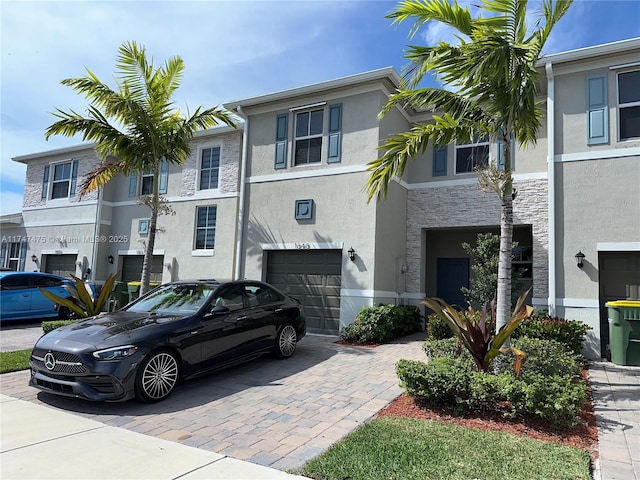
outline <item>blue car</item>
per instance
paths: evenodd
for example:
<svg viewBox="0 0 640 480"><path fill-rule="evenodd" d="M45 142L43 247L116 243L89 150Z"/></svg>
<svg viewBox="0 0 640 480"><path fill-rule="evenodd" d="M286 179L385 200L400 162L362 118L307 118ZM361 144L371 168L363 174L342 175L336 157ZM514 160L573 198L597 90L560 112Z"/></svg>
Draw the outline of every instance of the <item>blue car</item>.
<svg viewBox="0 0 640 480"><path fill-rule="evenodd" d="M56 275L38 272L17 272L0 272L0 321L48 318L70 318L70 313L67 308L61 307L56 310L55 304L41 293L39 287L48 290L57 295L66 298L72 297L63 285L72 285L70 280Z"/></svg>

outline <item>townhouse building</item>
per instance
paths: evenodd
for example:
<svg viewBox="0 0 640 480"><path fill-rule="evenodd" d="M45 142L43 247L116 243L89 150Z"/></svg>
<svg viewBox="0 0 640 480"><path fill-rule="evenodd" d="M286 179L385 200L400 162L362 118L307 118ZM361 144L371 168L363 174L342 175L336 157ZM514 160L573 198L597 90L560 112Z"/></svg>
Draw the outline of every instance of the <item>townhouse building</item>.
<svg viewBox="0 0 640 480"><path fill-rule="evenodd" d="M632 296L640 282L640 38L545 56L539 63L539 99L546 113L535 147L515 148L511 159L502 159L498 143L491 139L430 149L410 163L403 177L391 183L386 200L368 202L364 189L368 176L366 166L389 136L430 120L433 112L417 111L400 104L380 120L377 115L401 81L392 67L224 104L242 119L237 130L222 126L195 136L192 154L184 167L163 169L159 185L176 214L160 216L152 279L163 282L185 278L252 278L265 280L303 299L310 332L334 334L353 320L362 306L383 303L418 304L424 296L440 296L452 303L465 304L459 289L472 283L471 260L460 244L474 243L478 233L499 232L500 204L495 194L480 191L474 168L488 162L511 162L517 194L514 204L514 263L523 269L533 305L562 317L582 320L592 327L585 350L592 357L606 356L608 341L606 301ZM119 270L124 281L139 280L148 210L138 204L138 196L149 190L149 177L120 177L97 192L78 198L77 182L98 162L91 144L14 158L27 165L23 213L2 217L2 266L84 275L98 281Z"/></svg>

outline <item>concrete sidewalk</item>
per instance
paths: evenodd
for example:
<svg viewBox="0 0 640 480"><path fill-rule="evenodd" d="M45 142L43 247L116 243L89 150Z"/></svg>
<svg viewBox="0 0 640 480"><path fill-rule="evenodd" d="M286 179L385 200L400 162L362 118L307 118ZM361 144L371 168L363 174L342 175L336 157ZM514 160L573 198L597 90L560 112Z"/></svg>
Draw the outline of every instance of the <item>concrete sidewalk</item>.
<svg viewBox="0 0 640 480"><path fill-rule="evenodd" d="M158 479L274 479L291 480L304 478L266 467L234 459L215 453L115 427L111 427L95 421L47 407L20 400L0 394L2 439L0 445L0 476L3 480L24 479Z"/></svg>
<svg viewBox="0 0 640 480"><path fill-rule="evenodd" d="M640 480L640 367L619 366L610 362L599 361L590 363L589 376L592 389L593 404L598 428L599 457L594 474L594 480Z"/></svg>

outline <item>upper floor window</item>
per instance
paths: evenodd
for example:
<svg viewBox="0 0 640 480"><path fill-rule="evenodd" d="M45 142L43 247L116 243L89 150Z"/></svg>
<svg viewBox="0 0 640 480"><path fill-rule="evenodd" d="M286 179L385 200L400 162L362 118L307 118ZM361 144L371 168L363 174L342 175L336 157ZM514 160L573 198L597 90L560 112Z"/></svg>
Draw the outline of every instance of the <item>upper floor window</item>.
<svg viewBox="0 0 640 480"><path fill-rule="evenodd" d="M146 172L141 175L137 174L131 174L129 177L129 188L128 197L135 197L139 195L152 195L154 187L154 175L150 172ZM168 186L168 164L165 160L160 163L160 169L158 178L159 182L158 188L159 194L166 194Z"/></svg>
<svg viewBox="0 0 640 480"><path fill-rule="evenodd" d="M141 182L141 195L149 195L153 194L153 173L146 172L142 175Z"/></svg>
<svg viewBox="0 0 640 480"><path fill-rule="evenodd" d="M313 163L319 163L321 160L323 125L323 109L319 109L296 114L295 129L294 165L299 165Z"/></svg>
<svg viewBox="0 0 640 480"><path fill-rule="evenodd" d="M640 138L640 70L635 71L618 73L618 96L619 136L621 141L636 138Z"/></svg>
<svg viewBox="0 0 640 480"><path fill-rule="evenodd" d="M217 218L217 206L204 206L202 207L197 207L196 217L195 248L197 250L210 250L214 249L215 243L215 234Z"/></svg>
<svg viewBox="0 0 640 480"><path fill-rule="evenodd" d="M45 165L42 186L42 200L67 198L75 195L78 169L78 160L48 165Z"/></svg>
<svg viewBox="0 0 640 480"><path fill-rule="evenodd" d="M327 163L336 163L341 162L342 145L342 103L325 106L325 101L316 104L300 107L292 108L289 113L284 113L276 115L275 158L274 169L284 169L288 167L290 133L289 128L289 118L292 114L293 128L293 152L291 164L294 166L318 163L322 162L323 146L326 136L326 146L324 150Z"/></svg>
<svg viewBox="0 0 640 480"><path fill-rule="evenodd" d="M201 152L200 165L200 187L199 185L200 190L213 189L217 189L219 182L220 156L220 147L214 147L210 148L203 148Z"/></svg>
<svg viewBox="0 0 640 480"><path fill-rule="evenodd" d="M456 145L455 150L455 172L456 174L473 172L476 168L487 166L489 159L490 144L488 137L483 137L470 144L462 145Z"/></svg>

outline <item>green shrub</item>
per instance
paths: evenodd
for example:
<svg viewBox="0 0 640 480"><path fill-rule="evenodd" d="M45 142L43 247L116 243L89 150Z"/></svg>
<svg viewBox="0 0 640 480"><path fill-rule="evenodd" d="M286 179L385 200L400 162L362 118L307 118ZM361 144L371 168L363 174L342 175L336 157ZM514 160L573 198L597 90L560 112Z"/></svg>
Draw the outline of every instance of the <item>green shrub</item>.
<svg viewBox="0 0 640 480"><path fill-rule="evenodd" d="M577 420L577 416L586 399L586 387L580 376L575 375L577 364L565 347L557 342L534 339L522 339L520 347L529 346L532 361L519 377L515 377L509 367L502 373L486 373L477 370L470 354L464 352L458 357L446 356L455 348L453 339L425 342L425 348L431 355L428 363L410 360L401 360L396 363L396 371L402 386L408 394L419 398L430 404L458 414L470 411L489 410L504 412L505 406L509 408L508 414L539 417L549 422L553 428L573 427ZM562 365L552 366L557 361Z"/></svg>
<svg viewBox="0 0 640 480"><path fill-rule="evenodd" d="M445 339L428 339L423 343L422 347L426 355L429 359L441 357L457 357L461 352L459 341L457 338L447 338Z"/></svg>
<svg viewBox="0 0 640 480"><path fill-rule="evenodd" d="M508 390L507 396L516 413L536 416L550 422L551 426L555 428L563 428L575 425L577 421L577 416L587 398L586 385L580 380L566 376L547 376L539 374L527 374L513 380Z"/></svg>
<svg viewBox="0 0 640 480"><path fill-rule="evenodd" d="M495 375L477 371L472 359L469 355L467 358L459 358L443 357L433 358L427 363L409 360L399 360L396 365L396 371L403 387L410 395L418 397L431 404L456 413L461 413L473 410L483 410L494 408L495 404L503 400L512 379L509 375Z"/></svg>
<svg viewBox="0 0 640 480"><path fill-rule="evenodd" d="M60 327L75 323L76 323L77 320L57 320L53 321L45 321L41 323L43 331L45 334Z"/></svg>
<svg viewBox="0 0 640 480"><path fill-rule="evenodd" d="M421 331L423 327L423 318L418 307L416 306L401 305L393 307L393 313L395 317L393 320L394 330L394 337L397 338Z"/></svg>
<svg viewBox="0 0 640 480"><path fill-rule="evenodd" d="M467 410L467 400L471 395L470 382L471 374L475 369L472 363L465 362L461 360L448 357L433 358L427 363L417 361L402 359L396 363L396 372L401 381L401 385L409 395L420 397L431 404L459 412Z"/></svg>
<svg viewBox="0 0 640 480"><path fill-rule="evenodd" d="M581 356L583 343L587 332L593 328L583 322L575 320L567 320L557 317L551 317L545 313L538 313L522 322L515 330L512 335L513 338L524 337L524 336L543 339L554 340L564 344L576 354Z"/></svg>
<svg viewBox="0 0 640 480"><path fill-rule="evenodd" d="M435 312L427 316L427 328L428 338L432 340L440 340L454 337L454 334L446 322L439 316Z"/></svg>
<svg viewBox="0 0 640 480"><path fill-rule="evenodd" d="M349 342L368 344L377 344L386 342L421 330L423 324L418 307L406 306L382 305L384 306L365 307L359 312L355 322L343 328L340 333L342 339Z"/></svg>
<svg viewBox="0 0 640 480"><path fill-rule="evenodd" d="M527 358L523 364L521 371L523 375L528 373L549 376L555 375L572 377L580 375L581 365L580 357L576 356L567 346L554 340L550 340L526 337L521 337L513 340L513 345L527 354ZM514 355L510 352L497 358L496 361L496 371L501 372L508 372L513 371L513 366L515 359Z"/></svg>

